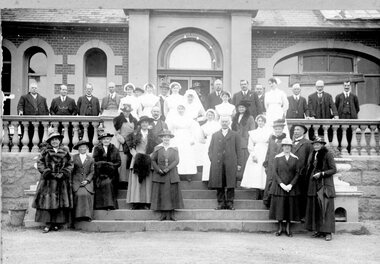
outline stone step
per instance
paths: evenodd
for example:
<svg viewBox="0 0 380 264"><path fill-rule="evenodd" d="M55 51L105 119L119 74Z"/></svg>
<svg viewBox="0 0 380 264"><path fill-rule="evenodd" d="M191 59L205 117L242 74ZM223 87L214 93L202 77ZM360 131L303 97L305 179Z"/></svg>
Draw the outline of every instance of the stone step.
<svg viewBox="0 0 380 264"><path fill-rule="evenodd" d="M278 228L277 221L267 220L243 220L195 220L167 221L159 221L155 220L149 221L137 221L95 220L91 222L77 222L75 225L76 229L92 232L131 232L154 231L190 231L213 232L275 232ZM340 223L336 223L336 233L351 232L361 232L364 223L358 222L342 222ZM293 223L292 228L293 232L306 232L303 224L299 223Z"/></svg>
<svg viewBox="0 0 380 264"><path fill-rule="evenodd" d="M196 173L198 174L190 175L179 175L181 181L202 181L202 173L200 172Z"/></svg>
<svg viewBox="0 0 380 264"><path fill-rule="evenodd" d="M268 210L225 210L203 209L181 209L175 211L175 217L179 220L268 220ZM151 210L139 210L120 209L116 210L94 210L94 219L99 220L122 220L135 221L142 220L146 221L153 220L158 220L160 217L160 212L155 211Z"/></svg>
<svg viewBox="0 0 380 264"><path fill-rule="evenodd" d="M183 199L216 199L216 190L182 190L182 193ZM247 189L236 189L235 192L235 199L255 200L256 196L256 192L253 190ZM127 194L127 190L119 190L118 193L118 198L121 199L125 199Z"/></svg>
<svg viewBox="0 0 380 264"><path fill-rule="evenodd" d="M180 185L181 190L208 190L208 184L206 182L200 181L182 181L181 180Z"/></svg>
<svg viewBox="0 0 380 264"><path fill-rule="evenodd" d="M217 203L216 199L184 199L184 208L187 209L212 209L216 208L217 204ZM262 200L234 200L234 207L237 209L266 209L266 208L263 204ZM126 199L118 199L118 203L119 209L130 209L131 205L126 203Z"/></svg>

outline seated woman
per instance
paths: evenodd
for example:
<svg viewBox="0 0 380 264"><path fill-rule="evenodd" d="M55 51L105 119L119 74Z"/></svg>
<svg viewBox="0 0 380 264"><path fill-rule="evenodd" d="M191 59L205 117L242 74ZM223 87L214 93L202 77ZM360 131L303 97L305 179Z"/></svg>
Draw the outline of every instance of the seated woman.
<svg viewBox="0 0 380 264"><path fill-rule="evenodd" d="M132 209L149 209L151 200L152 177L151 172L151 159L149 155L152 153L156 144L156 139L152 131L147 129L153 120L153 119L147 116L142 116L138 123L138 129L132 133L128 135L126 142L133 157L130 165L129 180L127 196L127 203L132 204Z"/></svg>
<svg viewBox="0 0 380 264"><path fill-rule="evenodd" d="M119 151L111 142L110 144L113 134L107 133L102 133L98 138L100 142L94 149L93 154L93 158L95 162L95 200L94 209L104 209L106 210L115 209L117 206L116 202L117 188L116 184L118 180L118 169L121 165L121 161Z"/></svg>
<svg viewBox="0 0 380 264"><path fill-rule="evenodd" d="M290 228L290 221L300 221L300 206L299 201L300 191L299 186L297 183L299 176L298 157L291 153L292 145L292 141L287 138L282 141L282 152L275 156L273 173L274 179L270 193L272 196L272 200L270 205L269 218L272 219L278 220L279 230L274 234L279 237L283 231L282 222L286 220L286 235L290 238L292 235Z"/></svg>
<svg viewBox="0 0 380 264"><path fill-rule="evenodd" d="M184 207L181 191L179 185L180 179L177 170L177 166L179 162L179 157L177 148L170 145L170 139L175 136L168 130L165 130L159 134L163 141L160 145L156 146L152 155L152 164L154 169L153 176L153 185L151 209L161 211L160 221L167 220L175 221L174 213L174 209L180 209Z"/></svg>
<svg viewBox="0 0 380 264"><path fill-rule="evenodd" d="M64 224L69 222L70 212L73 207L73 202L71 188L70 184L71 172L73 168L73 163L68 148L61 145L60 146L63 136L58 133L59 132L51 131L46 141L47 145L43 148L38 158L37 167L41 175L37 188L33 204L32 206L36 209L35 222L44 222L48 225L43 230L44 234L52 230L57 231Z"/></svg>
<svg viewBox="0 0 380 264"><path fill-rule="evenodd" d="M73 193L74 209L74 219L77 221L91 221L93 216L94 192L93 180L94 172L94 159L87 154L89 147L89 142L81 140L72 149L78 150L78 154L73 155L74 168L72 172Z"/></svg>

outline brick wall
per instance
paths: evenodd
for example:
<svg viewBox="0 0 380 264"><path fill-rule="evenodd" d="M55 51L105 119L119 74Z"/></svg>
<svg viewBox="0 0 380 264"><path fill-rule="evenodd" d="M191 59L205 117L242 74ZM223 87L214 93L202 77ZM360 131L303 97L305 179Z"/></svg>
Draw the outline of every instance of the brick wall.
<svg viewBox="0 0 380 264"><path fill-rule="evenodd" d="M252 32L252 85L257 84L257 79L266 77L263 69L257 68L258 64L258 58L270 58L277 52L281 50L292 46L298 43L310 41L320 41L328 39L333 39L337 41L345 41L355 43L360 43L373 48L380 49L380 38L374 37L377 32L367 32L347 31L343 32L321 31L294 31L288 30L284 31L274 30L258 30L254 29Z"/></svg>

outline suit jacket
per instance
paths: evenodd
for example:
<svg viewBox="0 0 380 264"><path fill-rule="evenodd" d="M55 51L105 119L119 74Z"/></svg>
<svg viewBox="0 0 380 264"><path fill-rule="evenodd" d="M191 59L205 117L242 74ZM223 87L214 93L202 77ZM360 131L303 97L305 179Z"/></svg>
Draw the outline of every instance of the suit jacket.
<svg viewBox="0 0 380 264"><path fill-rule="evenodd" d="M246 100L250 102L250 106L249 109L250 113L253 117L255 119L258 114L263 112L261 109L258 97L256 93L251 91L247 91L247 93L244 97L242 91L239 92L234 94L232 98L232 104L236 106L240 103L241 100Z"/></svg>
<svg viewBox="0 0 380 264"><path fill-rule="evenodd" d="M293 147L292 152L298 157L299 169L299 180L298 178L300 189L302 194L306 195L308 188L308 183L309 183L307 175L307 169L309 160L314 150L311 141L305 138L302 138L297 144L293 144Z"/></svg>
<svg viewBox="0 0 380 264"><path fill-rule="evenodd" d="M286 118L293 119L304 119L306 115L307 117L308 115L308 108L306 98L300 96L298 102L295 100L293 95L288 97L289 105L289 107L287 111Z"/></svg>
<svg viewBox="0 0 380 264"><path fill-rule="evenodd" d="M247 149L248 145L249 136L248 132L255 129L255 123L253 117L250 115L247 120L245 125L242 124L242 122L238 123L235 124L234 122L232 125L232 129L237 132L240 136L241 140L241 147L245 149ZM235 123L236 118L238 118L238 115L234 117L234 121ZM243 117L241 121L242 121L244 117Z"/></svg>
<svg viewBox="0 0 380 264"><path fill-rule="evenodd" d="M94 159L88 155L86 155L86 158L83 164L81 160L79 154L75 154L74 156L73 154L73 161L74 167L72 173L72 180L73 192L77 192L78 190L81 186L81 182L85 180L89 181L88 182L83 188L85 188L88 192L93 194L94 192L93 178L94 174Z"/></svg>
<svg viewBox="0 0 380 264"><path fill-rule="evenodd" d="M152 122L152 129L151 129L153 134L156 139L156 143L158 144L162 142L161 138L157 136L165 129L166 131L168 128L167 124L163 121L159 119L157 122L157 124L154 124L154 122Z"/></svg>
<svg viewBox="0 0 380 264"><path fill-rule="evenodd" d="M102 112L108 108L109 101L110 99L109 95L105 97L104 97L101 104L101 112ZM122 97L122 96L116 93L115 95L116 103L117 107L119 107L120 101Z"/></svg>
<svg viewBox="0 0 380 264"><path fill-rule="evenodd" d="M222 101L222 100L220 96L217 96L216 92L215 91L213 92L207 96L207 109L215 109L215 106L223 102Z"/></svg>
<svg viewBox="0 0 380 264"><path fill-rule="evenodd" d="M67 96L64 102L61 101L61 97L60 96L55 98L52 101L50 109L50 114L53 115L77 115L77 107L74 99L71 98Z"/></svg>
<svg viewBox="0 0 380 264"><path fill-rule="evenodd" d="M351 92L350 91L348 100L349 100L350 113L348 114L344 114L343 112L345 97L344 93L338 94L335 99L335 103L339 116L339 118L350 119L357 119L358 117L358 113L360 110L359 104L358 97Z"/></svg>
<svg viewBox="0 0 380 264"><path fill-rule="evenodd" d="M79 115L86 116L98 116L100 113L100 106L99 99L93 95L90 102L85 95L78 98L77 105L79 111Z"/></svg>
<svg viewBox="0 0 380 264"><path fill-rule="evenodd" d="M35 105L33 96L29 93L25 95L21 96L17 107L17 111L19 114L21 110L22 111L24 116L25 115L48 115L49 113L48 107L47 105L46 98L45 98L39 94L37 94L37 101Z"/></svg>
<svg viewBox="0 0 380 264"><path fill-rule="evenodd" d="M226 188L235 188L236 184L236 180L237 166L241 166L243 163L243 157L241 147L241 140L239 135L235 131L229 130L225 137L223 135L222 130L220 130L213 134L211 140L208 152L209 158L211 162L209 185L207 185L211 188L222 188L222 178L223 164L225 164Z"/></svg>
<svg viewBox="0 0 380 264"><path fill-rule="evenodd" d="M256 92L257 98L258 96L259 110L260 110L259 114L262 114L266 112L265 103L265 94L264 94L260 97L259 97Z"/></svg>
<svg viewBox="0 0 380 264"><path fill-rule="evenodd" d="M338 116L338 113L335 105L333 101L332 97L329 93L323 92L322 99L322 103L323 104L319 105L317 92L314 93L308 96L308 105L309 113L310 117L314 117L317 119L330 119L334 117L334 116ZM318 109L320 109L322 113L318 113Z"/></svg>

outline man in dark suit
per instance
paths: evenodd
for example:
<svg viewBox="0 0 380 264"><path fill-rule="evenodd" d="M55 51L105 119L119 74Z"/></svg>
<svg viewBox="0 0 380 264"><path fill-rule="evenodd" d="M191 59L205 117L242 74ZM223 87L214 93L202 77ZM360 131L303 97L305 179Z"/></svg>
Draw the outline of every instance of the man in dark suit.
<svg viewBox="0 0 380 264"><path fill-rule="evenodd" d="M337 95L335 99L335 104L337 108L338 114L340 119L357 119L358 117L358 113L360 109L358 98L356 95L351 92L351 86L350 81L348 81L343 83L344 89L343 93ZM347 149L350 153L351 146L352 134L352 130L350 126L347 130L347 137L348 145ZM342 130L340 127L337 132L339 144L340 145L342 137Z"/></svg>
<svg viewBox="0 0 380 264"><path fill-rule="evenodd" d="M311 141L305 138L305 134L307 133L307 127L301 124L297 124L293 126L294 133L293 138L293 147L292 151L298 158L299 172L299 176L298 183L300 187L301 195L300 206L301 220L305 217L307 198L308 185L309 181L307 174L308 161L314 150Z"/></svg>
<svg viewBox="0 0 380 264"><path fill-rule="evenodd" d="M316 92L308 96L308 107L310 118L321 119L339 119L338 113L335 105L333 101L332 96L328 93L323 91L324 87L324 83L322 80L318 80L315 85L317 90Z"/></svg>
<svg viewBox="0 0 380 264"><path fill-rule="evenodd" d="M288 97L289 105L286 116L287 119L303 119L308 116L308 111L306 98L305 98L300 95L301 89L300 84L297 83L292 86L293 95Z"/></svg>
<svg viewBox="0 0 380 264"><path fill-rule="evenodd" d="M21 96L17 106L17 111L20 116L25 115L49 115L49 112L46 100L46 98L38 94L38 87L37 83L30 83L29 93ZM28 129L28 134L30 142L28 143L30 148L33 144L32 142L34 134L34 127L30 121ZM43 135L44 131L42 124L40 124L38 130L39 140L42 140ZM22 135L23 131L24 127L22 127Z"/></svg>
<svg viewBox="0 0 380 264"><path fill-rule="evenodd" d="M258 83L255 87L255 92L258 98L258 100L260 112L259 114L265 114L266 110L265 105L265 94L263 85L259 84Z"/></svg>
<svg viewBox="0 0 380 264"><path fill-rule="evenodd" d="M221 80L220 79L216 79L214 83L214 92L208 95L207 100L207 109L215 109L215 106L221 103L222 103L221 94L223 90L223 84Z"/></svg>
<svg viewBox="0 0 380 264"><path fill-rule="evenodd" d="M217 199L218 203L217 210L224 209L234 210L233 202L236 184L236 173L241 170L242 162L241 141L240 136L229 128L231 121L230 117L222 116L221 119L221 123L222 129L212 135L208 153L211 162L210 175L208 187L217 190Z"/></svg>
<svg viewBox="0 0 380 264"><path fill-rule="evenodd" d="M53 99L50 108L50 114L53 115L77 115L77 107L74 99L73 99L68 96L67 97L68 90L66 85L61 85L60 88L60 96Z"/></svg>
<svg viewBox="0 0 380 264"><path fill-rule="evenodd" d="M93 90L93 86L91 83L87 83L89 84L86 84L85 95L82 96L78 98L77 105L79 111L79 115L84 116L98 116L100 113L100 106L99 99L96 97L92 95ZM88 128L88 134L89 142L92 142L94 134L94 128L91 124ZM81 134L83 134L83 127L81 124L80 129ZM89 144L89 148L92 149L92 144Z"/></svg>
<svg viewBox="0 0 380 264"><path fill-rule="evenodd" d="M165 82L164 82L160 84L160 88L159 103L160 112L161 114L160 119L164 121L165 121L166 117L164 115L164 107L166 98L170 95L169 91L170 89L169 84Z"/></svg>
<svg viewBox="0 0 380 264"><path fill-rule="evenodd" d="M168 130L168 126L167 125L161 118L161 111L159 107L158 106L154 106L151 111L152 115L153 120L154 119L151 125L152 127L151 129L155 138L156 144L157 145L162 142L162 140L158 135L165 130Z"/></svg>
<svg viewBox="0 0 380 264"><path fill-rule="evenodd" d="M243 100L245 101L249 101L250 105L248 109L249 109L250 114L253 116L254 120L258 114L262 112L260 108L260 105L257 94L253 92L248 89L248 84L249 84L247 80L241 80L240 83L241 91L234 94L232 98L232 104L236 106L237 107L239 103Z"/></svg>
<svg viewBox="0 0 380 264"><path fill-rule="evenodd" d="M116 93L115 88L115 84L114 82L110 82L108 85L109 93L107 96L102 99L101 108L101 112L103 115L116 116L119 110L120 101L122 97Z"/></svg>

